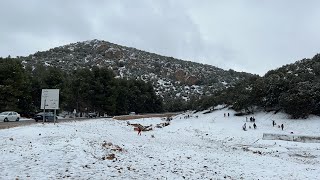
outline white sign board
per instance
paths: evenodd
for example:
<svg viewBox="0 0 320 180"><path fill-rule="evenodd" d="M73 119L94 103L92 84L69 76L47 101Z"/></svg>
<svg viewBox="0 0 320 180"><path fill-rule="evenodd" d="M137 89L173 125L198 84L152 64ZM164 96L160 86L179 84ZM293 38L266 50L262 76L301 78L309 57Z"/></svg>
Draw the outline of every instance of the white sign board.
<svg viewBox="0 0 320 180"><path fill-rule="evenodd" d="M59 89L42 89L41 102L41 109L55 109L59 109ZM45 108L44 107L45 105Z"/></svg>

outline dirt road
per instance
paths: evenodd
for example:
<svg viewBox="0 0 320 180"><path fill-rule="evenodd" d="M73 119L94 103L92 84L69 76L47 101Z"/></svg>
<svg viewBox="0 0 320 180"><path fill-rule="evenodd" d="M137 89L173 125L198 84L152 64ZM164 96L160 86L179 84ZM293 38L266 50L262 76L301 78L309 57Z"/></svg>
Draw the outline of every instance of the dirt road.
<svg viewBox="0 0 320 180"><path fill-rule="evenodd" d="M177 113L165 113L161 114L152 114L134 115L130 115L114 116L113 119L118 120L123 120L138 119L142 118L159 117L169 117L179 114ZM42 121L36 122L33 120L25 120L27 121L22 121L4 122L0 122L0 129L4 129L16 127L20 126L24 126L38 123L42 123ZM74 119L59 119L57 123L62 122L79 121L82 121L96 119L94 118L78 118ZM52 122L44 122L47 123L54 123Z"/></svg>
<svg viewBox="0 0 320 180"><path fill-rule="evenodd" d="M33 124L36 122L29 120L31 121L22 121L6 122L0 122L0 129L13 128L11 127L23 126Z"/></svg>
<svg viewBox="0 0 320 180"><path fill-rule="evenodd" d="M5 122L0 122L0 129L4 129L16 127L20 126L24 126L33 124L42 123L42 121L36 122L33 120L27 120L23 121L19 121ZM79 118L77 119L60 119L57 121L58 123L61 122L78 121L91 120L87 118ZM44 122L47 123L54 123L52 122Z"/></svg>

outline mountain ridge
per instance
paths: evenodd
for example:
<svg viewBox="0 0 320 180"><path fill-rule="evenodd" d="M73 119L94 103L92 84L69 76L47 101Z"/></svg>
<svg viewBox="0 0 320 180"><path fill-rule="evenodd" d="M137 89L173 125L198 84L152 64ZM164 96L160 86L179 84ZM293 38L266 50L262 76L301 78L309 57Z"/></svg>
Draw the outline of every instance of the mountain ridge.
<svg viewBox="0 0 320 180"><path fill-rule="evenodd" d="M194 96L199 97L205 95L211 95L213 92L227 88L235 84L240 81L253 76L253 74L242 72L237 72L233 70L224 70L215 66L189 61L177 59L176 58L160 55L137 49L133 47L128 47L101 40L94 39L86 41L73 43L49 49L50 50L35 53L25 57L21 56L17 57L26 66L35 66L38 62L47 66L52 66L60 68L66 71L71 71L80 68L91 68L94 66L103 67L107 67L114 72L116 78L137 79L152 83L157 95L163 98L181 98L187 100Z"/></svg>

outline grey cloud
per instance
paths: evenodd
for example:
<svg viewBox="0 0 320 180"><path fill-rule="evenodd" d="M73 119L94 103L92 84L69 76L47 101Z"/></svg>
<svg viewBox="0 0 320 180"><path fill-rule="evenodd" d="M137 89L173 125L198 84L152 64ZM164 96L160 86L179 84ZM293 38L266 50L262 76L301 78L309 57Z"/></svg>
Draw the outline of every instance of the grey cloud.
<svg viewBox="0 0 320 180"><path fill-rule="evenodd" d="M178 58L214 65L223 68L262 74L269 70L295 61L307 57L311 57L319 52L320 28L320 13L318 9L320 2L314 0L306 1L290 0L278 1L274 0L264 1L200 1L182 0L178 1L162 0L141 0L97 1L81 0L67 1L63 0L49 1L34 0L28 1L8 1L0 1L0 56L14 55L27 55L40 50L46 50L53 47L79 41L94 39L100 39L157 53Z"/></svg>

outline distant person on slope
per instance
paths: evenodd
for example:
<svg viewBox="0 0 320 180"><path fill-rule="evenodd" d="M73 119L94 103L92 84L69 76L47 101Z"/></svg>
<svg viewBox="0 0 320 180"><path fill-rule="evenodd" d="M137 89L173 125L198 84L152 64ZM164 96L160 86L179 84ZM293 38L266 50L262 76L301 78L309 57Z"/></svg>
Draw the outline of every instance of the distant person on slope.
<svg viewBox="0 0 320 180"><path fill-rule="evenodd" d="M243 128L244 131L246 131L246 123L245 123L242 128Z"/></svg>
<svg viewBox="0 0 320 180"><path fill-rule="evenodd" d="M284 129L284 125L282 123L281 125L281 129L283 130Z"/></svg>
<svg viewBox="0 0 320 180"><path fill-rule="evenodd" d="M255 123L253 125L254 129L258 128L257 127Z"/></svg>
<svg viewBox="0 0 320 180"><path fill-rule="evenodd" d="M273 128L276 124L274 120L273 119L272 125L273 123Z"/></svg>
<svg viewBox="0 0 320 180"><path fill-rule="evenodd" d="M138 127L138 135L142 136L141 135L141 131L142 131L140 127Z"/></svg>

